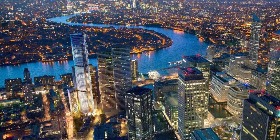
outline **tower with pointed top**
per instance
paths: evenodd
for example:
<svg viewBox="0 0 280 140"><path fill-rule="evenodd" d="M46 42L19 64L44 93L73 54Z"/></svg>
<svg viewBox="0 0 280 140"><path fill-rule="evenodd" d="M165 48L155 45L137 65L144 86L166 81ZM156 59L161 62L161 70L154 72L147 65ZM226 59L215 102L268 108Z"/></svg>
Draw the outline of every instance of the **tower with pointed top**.
<svg viewBox="0 0 280 140"><path fill-rule="evenodd" d="M86 40L86 35L82 33L75 33L77 34L72 34L70 35L71 41L72 51L74 63L73 72L74 85L77 90L80 109L82 113L87 114L95 113L94 112L94 102L92 93L92 89L90 73L88 61L88 54Z"/></svg>

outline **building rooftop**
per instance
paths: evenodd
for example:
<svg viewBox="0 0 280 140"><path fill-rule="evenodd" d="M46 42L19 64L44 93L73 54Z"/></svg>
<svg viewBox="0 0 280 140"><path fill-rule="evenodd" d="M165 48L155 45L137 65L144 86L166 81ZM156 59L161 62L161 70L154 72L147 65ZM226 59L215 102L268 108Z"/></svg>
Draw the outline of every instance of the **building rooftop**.
<svg viewBox="0 0 280 140"><path fill-rule="evenodd" d="M217 78L224 82L229 82L231 85L231 83L235 83L237 80L230 76L224 72L217 72L216 75Z"/></svg>
<svg viewBox="0 0 280 140"><path fill-rule="evenodd" d="M160 86L173 85L177 85L178 83L178 79L173 79L169 80L159 81L155 82L155 85Z"/></svg>
<svg viewBox="0 0 280 140"><path fill-rule="evenodd" d="M250 89L249 94L250 92L249 99L255 102L261 103L264 106L273 106L271 107L275 108L275 110L279 110L280 112L280 100L266 92L265 90L257 91L251 90Z"/></svg>
<svg viewBox="0 0 280 140"><path fill-rule="evenodd" d="M195 130L192 132L192 136L196 139L194 140L220 140L220 139L217 134L212 130L214 129L208 128L204 128L206 129L201 129Z"/></svg>
<svg viewBox="0 0 280 140"><path fill-rule="evenodd" d="M128 91L126 92L129 93L133 93L135 95L143 95L147 93L150 93L152 90L148 88L136 86L137 87L134 87Z"/></svg>
<svg viewBox="0 0 280 140"><path fill-rule="evenodd" d="M205 63L209 62L209 61L205 59L205 58L198 54L198 55L184 56L183 57L183 61L185 61L197 63Z"/></svg>
<svg viewBox="0 0 280 140"><path fill-rule="evenodd" d="M234 85L235 86L230 87L236 91L246 91L246 92L250 90L257 89L251 85L247 83L238 83Z"/></svg>
<svg viewBox="0 0 280 140"><path fill-rule="evenodd" d="M36 78L54 78L56 76L49 75L45 75L43 76L33 77Z"/></svg>
<svg viewBox="0 0 280 140"><path fill-rule="evenodd" d="M178 73L179 77L180 77L186 81L193 80L200 80L204 79L203 75L201 71L194 67L189 67L185 68L179 68Z"/></svg>

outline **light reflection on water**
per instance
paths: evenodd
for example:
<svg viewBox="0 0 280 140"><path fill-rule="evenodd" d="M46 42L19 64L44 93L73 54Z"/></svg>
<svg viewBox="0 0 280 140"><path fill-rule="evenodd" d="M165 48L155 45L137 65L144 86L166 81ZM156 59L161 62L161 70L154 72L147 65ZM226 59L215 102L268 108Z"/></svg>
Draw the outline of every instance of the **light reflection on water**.
<svg viewBox="0 0 280 140"><path fill-rule="evenodd" d="M166 48L151 52L145 52L141 54L133 54L131 59L137 59L139 66L139 71L143 73L147 73L151 70L159 70L168 67L168 62L173 61L177 61L181 59L185 55L189 55L200 54L205 55L207 44L202 42L199 42L198 38L194 35L186 33L180 31L176 31L168 29L152 27L145 27L139 26L142 28L155 31L163 34L169 37L173 40L173 45L167 48ZM33 77L45 75L55 75L56 79L60 79L59 75L66 73L70 73L72 71L73 61L66 61L46 63L36 62L34 63L22 64L15 66L4 66L0 67L0 86L4 86L4 80L8 78L23 78L23 72L24 68L28 68L30 70L32 78ZM69 16L57 18L49 19L57 22L65 23ZM112 25L94 24L90 24L86 26L90 26L107 27ZM97 66L97 59L90 59L89 62L95 66ZM114 27L119 28L124 26L118 26L114 25ZM133 26L129 26L129 28L138 28ZM85 25L83 24L71 24L74 25Z"/></svg>

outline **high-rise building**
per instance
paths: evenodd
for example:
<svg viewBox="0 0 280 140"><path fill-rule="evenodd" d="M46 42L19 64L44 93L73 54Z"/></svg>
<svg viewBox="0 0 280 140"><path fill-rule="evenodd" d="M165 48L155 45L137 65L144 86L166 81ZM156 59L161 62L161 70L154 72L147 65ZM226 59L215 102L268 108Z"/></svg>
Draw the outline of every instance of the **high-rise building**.
<svg viewBox="0 0 280 140"><path fill-rule="evenodd" d="M202 72L197 69L197 68L192 67L189 67L185 68L180 68L178 72L179 77L178 86L178 130L179 134L182 139L190 139L190 135L195 129L199 129L203 127L204 125L204 119L206 119L208 111L208 101L209 95L208 88L207 79L204 78Z"/></svg>
<svg viewBox="0 0 280 140"><path fill-rule="evenodd" d="M216 74L215 74L211 77L211 81L210 92L212 96L215 100L215 101L220 102L227 102L227 99L230 86L237 82L237 80L236 80L232 77L223 72L216 72Z"/></svg>
<svg viewBox="0 0 280 140"><path fill-rule="evenodd" d="M249 47L250 45L249 52L249 56L255 68L257 67L258 61L258 57L260 45L261 28L262 25L260 19L254 14L253 16L251 28L251 35L249 43L250 44Z"/></svg>
<svg viewBox="0 0 280 140"><path fill-rule="evenodd" d="M93 97L95 101L95 103L99 104L100 102L100 96L99 92L98 79L97 67L94 66L90 64L89 66L91 78L92 91Z"/></svg>
<svg viewBox="0 0 280 140"><path fill-rule="evenodd" d="M135 60L131 60L131 70L132 80L137 80L138 76L138 62L135 58Z"/></svg>
<svg viewBox="0 0 280 140"><path fill-rule="evenodd" d="M125 95L128 90L131 89L132 85L131 67L130 50L131 50L130 47L121 45L115 45L113 46L112 47L112 57L114 80L114 84L116 92L117 97L118 107L120 110L124 110L125 108L125 104L124 99L125 101Z"/></svg>
<svg viewBox="0 0 280 140"><path fill-rule="evenodd" d="M270 95L264 91L253 91L249 92L249 98L245 100L244 99L243 117L242 128L240 136L241 136L241 140L251 140L255 139L262 140L273 140L280 139L280 125L279 127L280 119L280 100L271 95Z"/></svg>
<svg viewBox="0 0 280 140"><path fill-rule="evenodd" d="M198 70L202 72L204 77L207 81L208 86L209 86L210 74L210 62L200 55L198 53L197 55L185 56L183 58L183 62L182 66L185 67L194 67L198 69Z"/></svg>
<svg viewBox="0 0 280 140"><path fill-rule="evenodd" d="M98 69L98 78L99 88L101 99L101 103L103 108L117 108L117 100L114 83L113 67L112 60L112 55L111 48L109 47L100 47L98 51L97 50Z"/></svg>
<svg viewBox="0 0 280 140"><path fill-rule="evenodd" d="M126 113L128 129L128 135L129 139L133 140L137 140L152 139L153 134L152 115L152 90L148 88L140 87L135 87L130 90L127 93L125 97L125 101L127 110Z"/></svg>
<svg viewBox="0 0 280 140"><path fill-rule="evenodd" d="M269 59L269 55L270 45L272 41L271 35L267 32L262 32L260 38L260 42L259 49L258 54L259 52L258 59L257 68L262 69L266 71L268 67Z"/></svg>
<svg viewBox="0 0 280 140"><path fill-rule="evenodd" d="M269 83L267 87L267 91L274 96L278 98L280 98L280 58L279 60L275 62L275 64L273 68L273 71L269 80Z"/></svg>
<svg viewBox="0 0 280 140"><path fill-rule="evenodd" d="M131 70L130 55L130 48L126 46L118 45L113 45L115 46L104 47L100 47L98 51L98 66L99 86L101 97L101 101L103 106L105 105L110 107L114 107L117 109L124 110L124 96L127 90L128 91L132 86Z"/></svg>
<svg viewBox="0 0 280 140"><path fill-rule="evenodd" d="M88 60L88 54L86 40L86 35L82 33L75 33L77 34L72 34L70 35L72 50L74 63L73 76L74 74L73 80L74 78L74 87L77 89L78 93L78 98L80 106L81 112L85 114L89 113L93 113L94 109L94 102L92 92L91 78L90 75Z"/></svg>
<svg viewBox="0 0 280 140"><path fill-rule="evenodd" d="M272 74L277 67L276 68L276 63L279 59L280 61L280 37L279 39L275 38L275 40L274 38L270 46L270 50L269 59L270 61L268 65L268 72L267 77L268 75L268 79L269 81L272 77Z"/></svg>
<svg viewBox="0 0 280 140"><path fill-rule="evenodd" d="M26 69L25 67L24 72L24 77L23 82L27 84L32 84L32 79L30 75L30 73L27 67Z"/></svg>
<svg viewBox="0 0 280 140"><path fill-rule="evenodd" d="M248 98L248 91L250 90L254 90L256 89L252 86L248 84L245 84L237 82L236 84L230 86L227 98L227 104L226 109L232 114L234 118L237 122L241 122L242 118L243 101Z"/></svg>
<svg viewBox="0 0 280 140"><path fill-rule="evenodd" d="M255 66L250 65L250 60L246 54L240 53L241 54L236 54L232 57L230 59L228 66L226 66L225 70L226 70L228 74L232 76L238 80L245 83L245 82L249 82L251 77L252 77L252 68Z"/></svg>

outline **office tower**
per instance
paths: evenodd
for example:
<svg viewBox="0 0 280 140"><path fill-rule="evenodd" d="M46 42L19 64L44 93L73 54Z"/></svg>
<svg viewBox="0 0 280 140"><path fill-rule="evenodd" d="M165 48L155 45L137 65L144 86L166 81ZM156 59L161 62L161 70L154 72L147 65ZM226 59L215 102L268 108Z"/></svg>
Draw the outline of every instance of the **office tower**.
<svg viewBox="0 0 280 140"><path fill-rule="evenodd" d="M53 76L47 75L43 75L45 76L34 77L34 84L37 85L44 85L42 86L51 85L55 85L55 77Z"/></svg>
<svg viewBox="0 0 280 140"><path fill-rule="evenodd" d="M228 94L230 86L236 83L237 81L232 77L223 72L215 72L217 73L212 76L211 81L210 92L212 96L215 100L215 101L220 102L227 102Z"/></svg>
<svg viewBox="0 0 280 140"><path fill-rule="evenodd" d="M135 58L135 60L131 60L131 70L132 80L137 80L138 76L138 62Z"/></svg>
<svg viewBox="0 0 280 140"><path fill-rule="evenodd" d="M5 88L7 92L16 91L23 89L22 88L22 82L21 78L17 78L15 79L5 79Z"/></svg>
<svg viewBox="0 0 280 140"><path fill-rule="evenodd" d="M75 34L71 34L70 36L74 63L74 72L73 70L74 78L73 76L74 82L74 87L77 89L78 93L78 98L80 106L81 112L85 114L89 113L93 113L94 109L94 102L92 92L91 80L88 62L88 54L86 40L86 35L82 33L77 33Z"/></svg>
<svg viewBox="0 0 280 140"><path fill-rule="evenodd" d="M98 78L99 88L101 99L101 103L103 108L117 108L117 102L115 89L114 82L113 68L112 59L112 55L111 48L109 47L100 47L98 51L97 50L98 69Z"/></svg>
<svg viewBox="0 0 280 140"><path fill-rule="evenodd" d="M92 91L93 97L95 101L95 103L99 104L100 102L100 96L99 91L98 78L97 67L96 67L91 64L89 66L91 78Z"/></svg>
<svg viewBox="0 0 280 140"><path fill-rule="evenodd" d="M189 67L185 68L180 68L178 71L179 78L178 85L178 105L179 103L178 110L178 130L179 134L182 139L190 139L190 135L193 130L202 128L204 124L204 119L206 119L208 110L208 100L209 96L208 92L207 79L204 78L202 72L197 69L197 68L192 67Z"/></svg>
<svg viewBox="0 0 280 140"><path fill-rule="evenodd" d="M250 45L249 52L249 57L251 60L254 66L254 68L256 68L258 63L258 57L260 45L261 26L262 26L260 19L254 14L253 16L251 28L251 35L249 43L250 44L249 47Z"/></svg>
<svg viewBox="0 0 280 140"><path fill-rule="evenodd" d="M247 99L248 97L248 91L250 90L254 90L256 89L252 86L248 84L245 84L237 82L236 84L232 85L229 89L227 100L227 104L226 108L233 116L238 122L241 122L242 118L242 113L243 103L244 99Z"/></svg>
<svg viewBox="0 0 280 140"><path fill-rule="evenodd" d="M229 65L225 68L227 73L235 78L240 81L245 83L249 82L252 76L252 70L253 66L250 65L250 60L246 54L240 53L241 54L237 54L230 58Z"/></svg>
<svg viewBox="0 0 280 140"><path fill-rule="evenodd" d="M267 87L267 91L271 94L277 98L279 98L280 100L280 59L277 61L276 61L274 66L272 74L271 73L271 78L269 79L269 83Z"/></svg>
<svg viewBox="0 0 280 140"><path fill-rule="evenodd" d="M268 72L267 76L268 80L270 80L272 76L272 74L274 71L276 67L276 63L279 59L280 61L280 36L279 34L279 39L275 37L272 42L270 48L270 52L269 57L270 61L268 65Z"/></svg>
<svg viewBox="0 0 280 140"><path fill-rule="evenodd" d="M128 135L129 139L137 140L152 139L153 130L152 119L152 90L148 88L140 87L135 87L130 90L127 93L125 97L125 101L127 110L126 113L128 129L129 129Z"/></svg>
<svg viewBox="0 0 280 140"><path fill-rule="evenodd" d="M206 128L202 129L194 130L191 134L191 140L220 140L220 139L216 133L214 132L212 128Z"/></svg>
<svg viewBox="0 0 280 140"><path fill-rule="evenodd" d="M259 49L258 64L258 68L264 70L262 71L267 71L269 60L269 55L270 45L272 41L271 35L267 32L263 32L262 34L261 32L260 41Z"/></svg>
<svg viewBox="0 0 280 140"><path fill-rule="evenodd" d="M250 92L249 93L249 98L245 100L244 99L243 118L242 126L241 135L240 133L241 140L251 140L255 139L262 140L276 140L280 139L280 127L279 125L280 121L279 116L280 118L280 100L275 97L264 91L252 91Z"/></svg>
<svg viewBox="0 0 280 140"><path fill-rule="evenodd" d="M23 82L27 84L32 84L32 79L30 75L30 73L27 67L26 69L25 67L24 72L24 77Z"/></svg>
<svg viewBox="0 0 280 140"><path fill-rule="evenodd" d="M64 74L60 75L60 76L62 83L63 84L67 85L69 87L75 86L73 84L73 77L72 73L66 73L68 74Z"/></svg>
<svg viewBox="0 0 280 140"><path fill-rule="evenodd" d="M210 62L201 56L202 55L196 54L198 55L187 56L183 56L183 62L182 66L185 67L195 67L200 71L202 72L204 77L207 81L208 86L209 86L210 74Z"/></svg>
<svg viewBox="0 0 280 140"><path fill-rule="evenodd" d="M117 97L118 107L120 110L124 110L125 108L125 101L124 103L125 96L124 96L129 89L131 89L132 85L131 72L131 68L130 49L131 51L130 47L121 45L115 45L113 46L112 47L112 58L113 68L114 80L114 84L116 92Z"/></svg>
<svg viewBox="0 0 280 140"><path fill-rule="evenodd" d="M98 51L98 66L99 86L101 97L101 101L103 106L114 107L117 109L124 110L124 95L132 86L130 56L130 48L126 46L118 45L113 45L115 46L104 47L100 47Z"/></svg>

